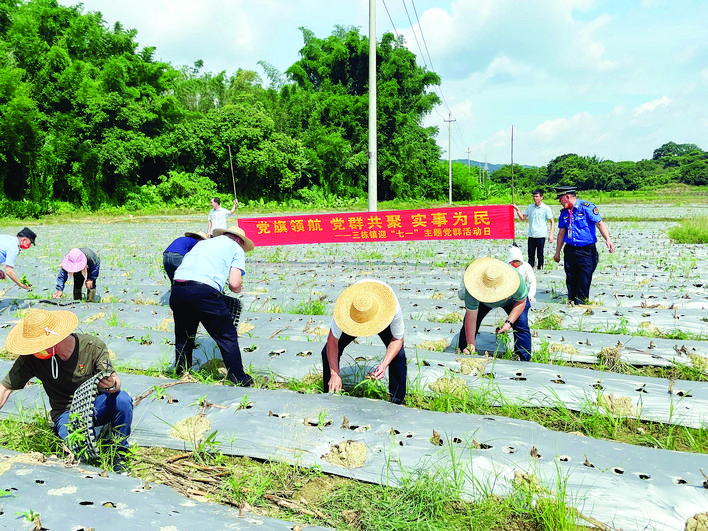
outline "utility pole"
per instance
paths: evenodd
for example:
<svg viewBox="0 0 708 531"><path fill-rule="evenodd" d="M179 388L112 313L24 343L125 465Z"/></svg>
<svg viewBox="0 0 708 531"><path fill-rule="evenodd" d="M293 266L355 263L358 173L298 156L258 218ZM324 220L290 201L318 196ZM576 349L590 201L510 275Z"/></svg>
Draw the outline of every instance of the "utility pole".
<svg viewBox="0 0 708 531"><path fill-rule="evenodd" d="M467 149L468 167L468 174L472 173L471 172L471 168L470 159L471 148L469 146Z"/></svg>
<svg viewBox="0 0 708 531"><path fill-rule="evenodd" d="M448 130L449 134L448 143L449 167L449 204L452 205L452 178L451 155L451 123L457 121L451 118L451 113L449 113L449 119L444 121L448 123Z"/></svg>
<svg viewBox="0 0 708 531"><path fill-rule="evenodd" d="M511 130L511 187L512 203L515 203L514 190L514 170L513 149L513 144L514 146L513 137L513 125L512 123Z"/></svg>
<svg viewBox="0 0 708 531"><path fill-rule="evenodd" d="M376 75L376 0L369 0L369 75L368 79L369 83L368 120L368 209L371 213L377 211L377 111L376 98L377 94Z"/></svg>

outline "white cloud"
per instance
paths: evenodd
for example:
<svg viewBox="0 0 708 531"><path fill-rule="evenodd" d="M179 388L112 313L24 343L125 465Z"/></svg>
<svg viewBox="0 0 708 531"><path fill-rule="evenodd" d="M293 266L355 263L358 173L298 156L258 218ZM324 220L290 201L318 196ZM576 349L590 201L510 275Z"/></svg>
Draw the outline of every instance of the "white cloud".
<svg viewBox="0 0 708 531"><path fill-rule="evenodd" d="M644 103L640 105L635 108L633 113L635 117L647 112L652 112L661 106L668 106L671 102L671 98L666 96L662 96L661 98Z"/></svg>

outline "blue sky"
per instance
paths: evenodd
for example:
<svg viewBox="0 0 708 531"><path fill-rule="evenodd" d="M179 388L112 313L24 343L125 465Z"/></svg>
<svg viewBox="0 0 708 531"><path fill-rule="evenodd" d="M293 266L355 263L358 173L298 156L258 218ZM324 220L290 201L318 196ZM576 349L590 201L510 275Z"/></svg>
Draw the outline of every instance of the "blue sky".
<svg viewBox="0 0 708 531"><path fill-rule="evenodd" d="M511 127L514 126L514 162L541 166L556 156L570 152L618 161L651 158L653 150L666 142L693 143L708 151L708 31L708 2L701 0L389 0L377 0L377 35L390 31L404 35L409 48L419 57L419 63L437 72L442 78L441 90L445 103L433 111L425 124L440 127L438 142L448 155L448 113L453 117L451 154L453 158L509 163ZM254 70L266 79L256 61L265 60L284 72L296 60L303 41L299 26L310 28L319 37L328 37L336 25L355 25L368 35L369 0L229 0L83 0L84 11L100 11L109 26L117 21L138 31L137 40L141 46L156 46L156 58L181 67L202 58L205 71L234 73L238 68Z"/></svg>

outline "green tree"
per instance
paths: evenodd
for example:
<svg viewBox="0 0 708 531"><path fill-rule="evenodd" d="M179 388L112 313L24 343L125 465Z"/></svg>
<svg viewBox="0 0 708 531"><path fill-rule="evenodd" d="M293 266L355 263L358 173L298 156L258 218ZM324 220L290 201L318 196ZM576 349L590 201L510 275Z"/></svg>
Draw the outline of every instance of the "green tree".
<svg viewBox="0 0 708 531"><path fill-rule="evenodd" d="M313 181L324 190L337 194L348 195L363 194L367 184L366 168L368 157L368 39L360 35L358 29L338 26L330 37L320 40L308 29L302 27L304 46L300 51L301 59L286 71L297 87L284 87L280 94L287 112L285 117L286 131L302 140L308 156L307 167ZM426 92L430 87L440 82L439 76L415 65L415 56L405 48L403 41L385 33L377 49L378 197L383 200L395 198L424 197L440 192L432 183L439 171L440 150L432 138L436 130L422 128L422 120L439 100L436 95Z"/></svg>

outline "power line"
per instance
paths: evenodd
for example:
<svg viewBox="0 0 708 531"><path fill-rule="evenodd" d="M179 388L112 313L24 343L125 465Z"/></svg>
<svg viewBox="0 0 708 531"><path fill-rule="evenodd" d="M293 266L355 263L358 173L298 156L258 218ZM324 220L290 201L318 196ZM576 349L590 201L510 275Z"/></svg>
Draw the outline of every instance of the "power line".
<svg viewBox="0 0 708 531"><path fill-rule="evenodd" d="M415 18L415 24L413 21L406 3L406 0L402 0L404 10L419 53L419 57L425 68L431 72L435 72L432 59L427 44L414 0L410 0L411 5ZM456 149L466 153L468 144L463 137L462 131L459 126L459 122L452 121ZM441 85L433 85L432 90L440 99L442 106L447 112L449 117L452 118L452 112L443 91L441 79ZM391 12L386 4L386 0L382 0L383 4L397 40L400 36L393 19ZM450 122L442 113L440 107L435 106L433 110L438 114L440 120L444 122ZM415 30L417 25L417 30L420 34L420 41ZM420 42L422 40L423 48Z"/></svg>

